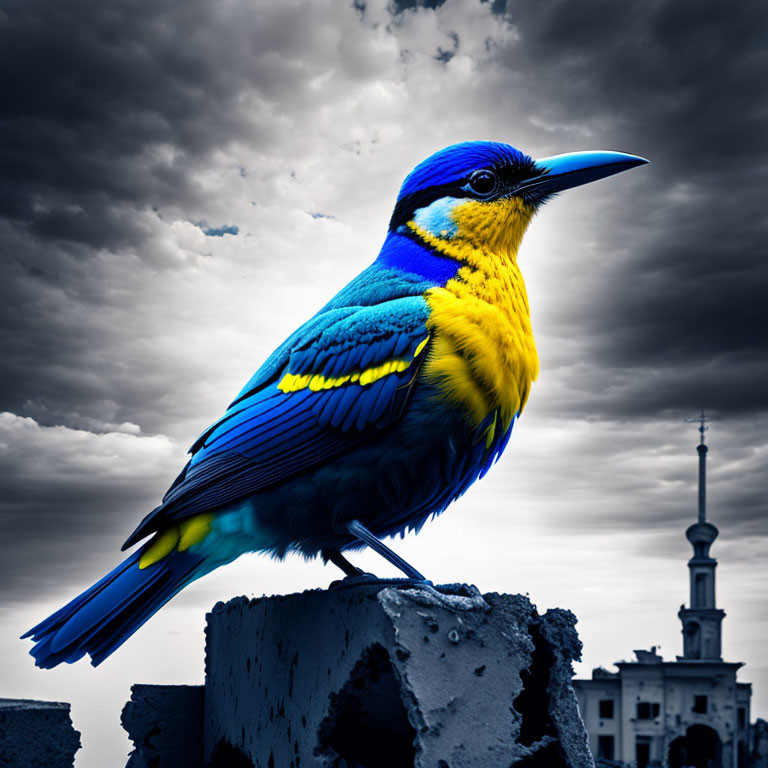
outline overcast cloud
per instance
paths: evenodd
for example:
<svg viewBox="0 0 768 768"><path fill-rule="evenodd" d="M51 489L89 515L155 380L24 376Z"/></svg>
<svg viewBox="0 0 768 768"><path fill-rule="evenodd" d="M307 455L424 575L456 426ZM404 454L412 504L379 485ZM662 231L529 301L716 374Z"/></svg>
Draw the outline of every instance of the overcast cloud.
<svg viewBox="0 0 768 768"><path fill-rule="evenodd" d="M313 1L127 2L0 0L0 402L1 640L5 696L70 699L85 742L78 768L123 764L118 712L132 681L200 682L203 614L217 599L325 585L333 576L316 563L248 558L192 586L104 666L37 671L16 636L114 565L121 542L172 481L192 441L222 410L271 349L377 255L400 181L413 165L445 144L468 139L507 140L535 157L582 149L617 149L647 156L652 165L562 195L543 209L531 227L521 253L543 368L528 407L498 468L436 522L402 543L402 552L435 580L476 582L481 588L529 592L542 608L559 604L578 613L587 672L656 642L668 658L681 650L676 609L687 597L685 527L696 519L696 432L682 420L706 406L720 414L710 433L710 518L720 527L718 600L725 609L725 657L748 663L740 678L755 683L755 713L768 717L768 660L761 645L766 632L768 416L768 272L765 217L768 49L760 38L768 20L765 3L688 0L410 3ZM383 573L387 568L366 553L360 562Z"/></svg>

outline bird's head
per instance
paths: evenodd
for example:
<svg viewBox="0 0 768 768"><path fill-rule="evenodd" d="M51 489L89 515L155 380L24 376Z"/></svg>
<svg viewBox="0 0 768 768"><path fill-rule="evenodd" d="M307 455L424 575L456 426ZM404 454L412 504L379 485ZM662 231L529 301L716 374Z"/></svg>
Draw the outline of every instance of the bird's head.
<svg viewBox="0 0 768 768"><path fill-rule="evenodd" d="M405 178L390 223L390 232L421 235L439 248L441 241L464 241L477 248L512 257L516 254L526 227L539 206L558 192L612 175L647 162L644 158L619 152L605 151L577 152L536 160L509 145L494 142L474 141L448 146L421 163Z"/></svg>

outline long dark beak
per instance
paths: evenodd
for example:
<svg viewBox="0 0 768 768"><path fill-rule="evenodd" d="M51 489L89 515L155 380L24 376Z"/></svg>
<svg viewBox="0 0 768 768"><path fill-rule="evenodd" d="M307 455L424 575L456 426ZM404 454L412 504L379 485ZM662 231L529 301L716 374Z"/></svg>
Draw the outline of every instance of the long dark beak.
<svg viewBox="0 0 768 768"><path fill-rule="evenodd" d="M644 158L621 152L596 150L568 153L540 159L534 162L541 174L524 182L515 190L516 194L529 191L534 194L544 197L568 189L607 177L649 162Z"/></svg>

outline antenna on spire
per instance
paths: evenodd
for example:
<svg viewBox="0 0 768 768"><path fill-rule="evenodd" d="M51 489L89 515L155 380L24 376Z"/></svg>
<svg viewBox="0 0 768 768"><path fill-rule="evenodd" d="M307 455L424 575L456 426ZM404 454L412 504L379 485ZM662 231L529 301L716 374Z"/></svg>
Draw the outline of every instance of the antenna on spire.
<svg viewBox="0 0 768 768"><path fill-rule="evenodd" d="M703 408L699 416L685 419L685 422L690 423L699 423L698 431L700 432L700 444L703 445L705 441L705 433L710 428L706 425L708 422L720 420L715 416L708 416Z"/></svg>

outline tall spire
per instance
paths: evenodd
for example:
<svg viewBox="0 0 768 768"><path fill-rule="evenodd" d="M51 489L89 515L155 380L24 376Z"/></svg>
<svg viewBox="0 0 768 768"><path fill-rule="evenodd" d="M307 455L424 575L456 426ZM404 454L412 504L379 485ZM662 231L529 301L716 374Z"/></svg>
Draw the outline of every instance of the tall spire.
<svg viewBox="0 0 768 768"><path fill-rule="evenodd" d="M709 553L711 545L718 536L718 529L706 520L706 459L708 448L704 441L708 422L712 420L703 410L698 417L685 420L690 423L699 422L700 441L697 447L699 459L698 521L687 529L686 536L693 547L693 556L688 563L690 578L690 608L682 606L678 614L683 624L684 647L683 660L718 660L721 654L721 623L725 613L716 607L715 596L715 569L718 563Z"/></svg>
<svg viewBox="0 0 768 768"><path fill-rule="evenodd" d="M699 455L699 478L698 501L698 519L700 524L706 522L706 456L708 449L705 443L705 433L710 428L705 425L713 418L707 416L703 409L698 417L689 418L684 421L691 423L699 423L698 431L700 432L700 442L697 447L697 451Z"/></svg>

